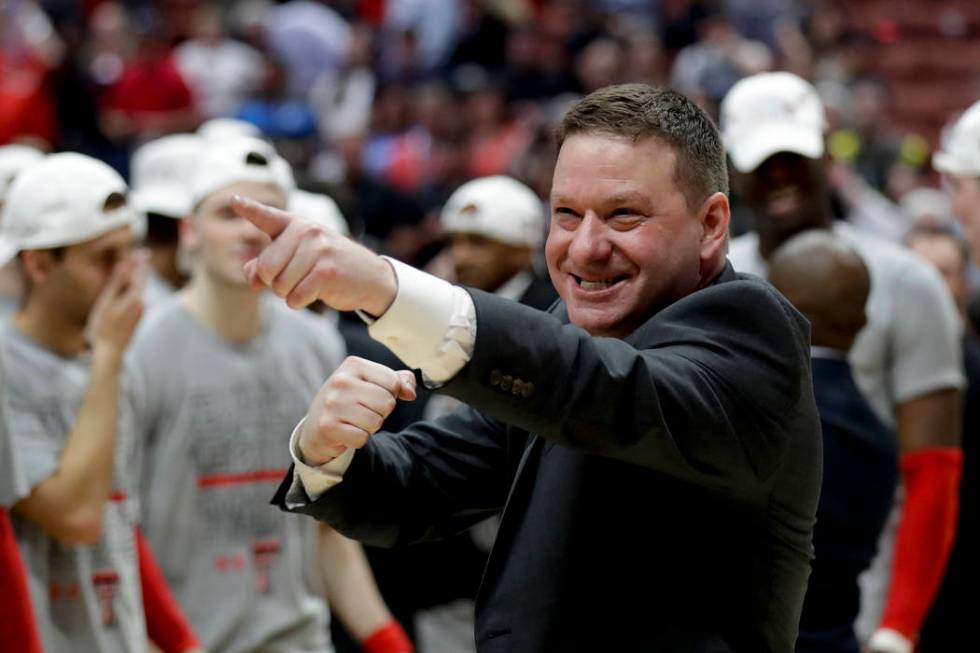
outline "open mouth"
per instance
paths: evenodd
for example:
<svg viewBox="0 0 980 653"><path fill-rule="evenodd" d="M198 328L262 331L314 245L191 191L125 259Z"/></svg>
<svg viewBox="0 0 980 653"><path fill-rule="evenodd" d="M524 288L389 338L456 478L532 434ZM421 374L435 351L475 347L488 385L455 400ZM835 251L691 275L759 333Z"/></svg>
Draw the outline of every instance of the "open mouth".
<svg viewBox="0 0 980 653"><path fill-rule="evenodd" d="M588 292L595 292L605 290L614 286L628 279L628 276L618 276L605 279L591 280L587 280L573 274L572 276L575 280L579 288Z"/></svg>

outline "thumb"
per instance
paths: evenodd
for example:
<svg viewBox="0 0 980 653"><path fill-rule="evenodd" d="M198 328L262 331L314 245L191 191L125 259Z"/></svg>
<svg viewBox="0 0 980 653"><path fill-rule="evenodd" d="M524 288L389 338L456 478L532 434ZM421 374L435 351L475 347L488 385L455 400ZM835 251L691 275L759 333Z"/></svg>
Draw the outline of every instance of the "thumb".
<svg viewBox="0 0 980 653"><path fill-rule="evenodd" d="M416 399L416 377L411 371L405 370L400 370L396 372L400 382L397 395L397 398L406 401L412 401Z"/></svg>
<svg viewBox="0 0 980 653"><path fill-rule="evenodd" d="M249 284L253 290L260 290L266 287L262 281L258 274L258 259L253 258L246 262L244 266L244 273Z"/></svg>
<svg viewBox="0 0 980 653"><path fill-rule="evenodd" d="M274 238L283 232L292 220L292 216L284 211L268 206L254 200L236 194L232 199L231 206L235 213L248 220L267 235Z"/></svg>

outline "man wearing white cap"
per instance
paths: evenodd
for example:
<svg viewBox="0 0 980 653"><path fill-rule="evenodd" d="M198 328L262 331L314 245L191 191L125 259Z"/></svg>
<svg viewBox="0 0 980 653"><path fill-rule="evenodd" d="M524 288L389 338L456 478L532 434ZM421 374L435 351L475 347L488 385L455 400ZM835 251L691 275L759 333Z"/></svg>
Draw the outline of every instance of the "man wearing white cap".
<svg viewBox="0 0 980 653"><path fill-rule="evenodd" d="M43 159L44 155L41 151L26 145L13 144L0 146L0 212L3 206L7 192L15 177L21 170ZM0 268L0 315L7 315L11 313L18 307L23 289L23 281L17 263L11 262Z"/></svg>
<svg viewBox="0 0 980 653"><path fill-rule="evenodd" d="M151 141L134 152L131 163L132 194L131 199L134 208L146 215L147 225L145 244L150 253L150 267L147 275L146 304L152 306L178 289L187 281L179 263L178 244L179 221L191 212L191 179L202 144L201 138L191 134L175 134Z"/></svg>
<svg viewBox="0 0 980 653"><path fill-rule="evenodd" d="M137 472L140 448L135 439L131 402L137 391L124 367L124 354L141 315L145 259L130 250L139 219L126 203L126 185L120 176L102 162L74 153L51 155L20 174L9 190L0 227L0 262L18 255L27 282L24 303L4 327L2 342L6 380L4 389L10 438L19 455L24 486L3 487L0 497L5 505L12 505L14 528L27 565L35 614L46 651L106 651L135 652L145 650L147 635L168 652L195 649L197 642L161 580L148 548L136 529L139 512ZM15 482L4 474L0 486Z"/></svg>
<svg viewBox="0 0 980 653"><path fill-rule="evenodd" d="M824 159L824 110L815 89L803 79L783 72L755 75L735 84L721 105L721 130L734 168L734 187L756 216L756 231L733 240L729 256L736 269L765 276L768 258L779 245L803 229L832 228L862 256L871 272L872 286L867 306L868 321L848 355L859 387L885 423L895 427L899 440L904 497L886 600L883 586L875 592L875 579L887 574L888 560L879 555L880 574L866 574L862 607L869 624L857 634L869 638L870 651L910 652L943 573L955 524L958 480L962 464L960 403L963 378L956 308L937 273L915 255L832 221ZM842 595L841 601L857 599Z"/></svg>
<svg viewBox="0 0 980 653"><path fill-rule="evenodd" d="M182 244L190 251L194 266L189 284L159 305L135 340L133 358L145 389L139 424L147 449L143 489L147 535L159 554L163 571L207 648L213 652L294 651L329 651L328 610L321 594L328 593L335 613L369 651L399 652L410 648L377 648L401 632L381 602L359 546L330 529L283 515L263 503L290 460L279 435L304 413L322 378L337 367L345 351L337 330L311 313L292 311L250 288L241 266L267 243L267 236L230 210L231 199L236 193L285 208L291 185L288 167L267 142L252 138L234 138L205 144L200 154L191 185L192 210L182 226Z"/></svg>
<svg viewBox="0 0 980 653"><path fill-rule="evenodd" d="M441 213L441 225L450 238L448 254L454 273L454 281L543 309L558 298L550 283L536 275L533 269L535 258L543 244L545 231L543 203L532 190L514 179L503 176L493 176L473 180L462 185L450 196Z"/></svg>
<svg viewBox="0 0 980 653"><path fill-rule="evenodd" d="M980 101L964 112L943 137L942 150L933 156L933 167L939 172L943 174L949 185L952 193L952 211L960 222L966 235L973 253L973 259L970 269L970 284L973 289L980 288Z"/></svg>

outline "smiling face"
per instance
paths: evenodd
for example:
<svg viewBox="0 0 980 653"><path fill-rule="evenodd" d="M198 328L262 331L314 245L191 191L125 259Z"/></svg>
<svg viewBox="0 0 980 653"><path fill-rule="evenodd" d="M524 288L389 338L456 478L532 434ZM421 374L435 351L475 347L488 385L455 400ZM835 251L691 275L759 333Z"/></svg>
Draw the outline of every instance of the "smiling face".
<svg viewBox="0 0 980 653"><path fill-rule="evenodd" d="M751 172L735 174L736 186L740 194L755 215L759 232L775 241L776 245L805 230L825 226L828 222L830 213L827 204L827 182L823 159L811 159L791 152L780 152L767 159Z"/></svg>
<svg viewBox="0 0 980 653"><path fill-rule="evenodd" d="M676 154L672 148L653 136L637 141L627 137L600 133L578 133L567 137L562 144L555 169L551 199L552 219L545 251L551 278L566 306L571 321L595 336L626 336L658 310L713 280L724 264L724 235L728 225L728 201L722 193L713 194L696 210L690 209L675 176Z"/></svg>

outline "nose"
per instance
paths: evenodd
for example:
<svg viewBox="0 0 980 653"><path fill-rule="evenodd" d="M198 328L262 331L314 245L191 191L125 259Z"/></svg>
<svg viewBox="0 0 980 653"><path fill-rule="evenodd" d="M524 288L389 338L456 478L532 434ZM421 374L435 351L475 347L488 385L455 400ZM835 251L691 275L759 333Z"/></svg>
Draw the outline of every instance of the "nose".
<svg viewBox="0 0 980 653"><path fill-rule="evenodd" d="M267 235L247 219L243 218L239 218L238 223L240 237L244 240L250 243L262 244L270 239Z"/></svg>
<svg viewBox="0 0 980 653"><path fill-rule="evenodd" d="M606 260L611 255L612 247L607 232L608 226L595 212L588 210L575 230L568 251L570 259L577 264L585 264L598 262Z"/></svg>
<svg viewBox="0 0 980 653"><path fill-rule="evenodd" d="M794 175L793 166L794 162L790 153L778 153L765 161L760 168L761 175L760 176L770 188L778 188L789 184L792 180Z"/></svg>

